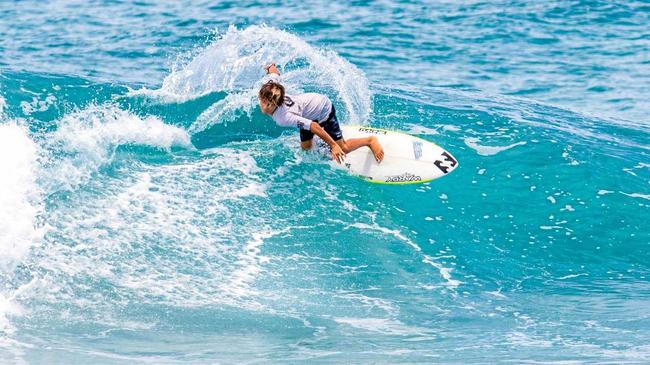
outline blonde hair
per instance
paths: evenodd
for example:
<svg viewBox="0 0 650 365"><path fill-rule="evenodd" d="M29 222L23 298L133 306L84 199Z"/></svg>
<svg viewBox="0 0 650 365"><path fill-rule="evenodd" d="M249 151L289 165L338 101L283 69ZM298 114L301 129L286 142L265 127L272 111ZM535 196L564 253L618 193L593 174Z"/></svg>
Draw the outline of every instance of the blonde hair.
<svg viewBox="0 0 650 365"><path fill-rule="evenodd" d="M277 107L284 103L289 106L293 105L293 101L289 97L285 96L285 91L284 87L280 84L271 80L262 86L258 94L259 98Z"/></svg>

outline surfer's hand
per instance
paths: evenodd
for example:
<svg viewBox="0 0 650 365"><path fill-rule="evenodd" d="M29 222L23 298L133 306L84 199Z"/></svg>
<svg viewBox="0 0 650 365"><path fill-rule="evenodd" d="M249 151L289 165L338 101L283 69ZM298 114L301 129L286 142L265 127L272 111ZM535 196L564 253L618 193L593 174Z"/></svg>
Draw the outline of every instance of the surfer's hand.
<svg viewBox="0 0 650 365"><path fill-rule="evenodd" d="M277 68L275 63L271 63L265 67L265 70L267 71L267 75L268 74L274 73L279 75L279 71Z"/></svg>
<svg viewBox="0 0 650 365"><path fill-rule="evenodd" d="M337 161L337 163L341 164L343 161L345 157L345 154L339 146L335 144L331 149L332 157L333 160Z"/></svg>

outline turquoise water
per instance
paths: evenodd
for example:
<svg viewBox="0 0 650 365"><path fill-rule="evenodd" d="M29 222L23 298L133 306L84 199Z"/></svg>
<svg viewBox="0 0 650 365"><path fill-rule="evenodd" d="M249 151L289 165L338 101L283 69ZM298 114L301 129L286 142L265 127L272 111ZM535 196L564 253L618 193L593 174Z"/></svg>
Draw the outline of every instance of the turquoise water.
<svg viewBox="0 0 650 365"><path fill-rule="evenodd" d="M0 348L1 364L483 363L650 364L650 229L647 222L650 202L650 5L645 1L511 1L419 2L399 1L328 3L193 2L185 1L3 2L0 6ZM256 96L266 62L281 64L288 90L325 92L335 102L341 121L409 132L446 147L461 163L451 175L425 184L399 187L370 184L350 176L318 156L299 152L297 132L276 127L256 106Z"/></svg>

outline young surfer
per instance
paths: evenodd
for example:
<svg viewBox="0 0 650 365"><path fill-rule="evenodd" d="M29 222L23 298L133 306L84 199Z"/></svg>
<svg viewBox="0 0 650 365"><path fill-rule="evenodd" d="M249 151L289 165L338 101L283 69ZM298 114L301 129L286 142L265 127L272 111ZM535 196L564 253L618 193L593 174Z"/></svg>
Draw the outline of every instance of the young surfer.
<svg viewBox="0 0 650 365"><path fill-rule="evenodd" d="M345 158L345 154L365 146L371 149L377 162L381 162L384 156L384 152L377 138L373 136L344 140L338 121L334 106L326 95L314 93L307 93L290 96L285 94L285 89L279 82L279 71L274 63L265 68L271 79L261 87L258 96L260 107L263 113L271 116L279 126L299 128L300 134L301 147L306 150L311 148L314 135L318 136L330 146L333 159L339 163Z"/></svg>

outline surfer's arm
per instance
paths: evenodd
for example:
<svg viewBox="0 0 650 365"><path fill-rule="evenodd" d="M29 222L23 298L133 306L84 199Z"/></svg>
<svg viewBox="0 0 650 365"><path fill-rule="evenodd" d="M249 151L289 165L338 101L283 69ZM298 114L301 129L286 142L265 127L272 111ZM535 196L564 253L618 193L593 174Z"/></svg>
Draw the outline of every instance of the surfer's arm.
<svg viewBox="0 0 650 365"><path fill-rule="evenodd" d="M340 147L326 131L316 122L312 121L310 125L310 131L319 137L329 145L331 149L332 154L332 158L338 162L338 163L342 163L345 156L345 154Z"/></svg>
<svg viewBox="0 0 650 365"><path fill-rule="evenodd" d="M265 69L267 73L267 77L275 82L279 83L280 81L280 73L275 64L276 63L273 63L265 67Z"/></svg>
<svg viewBox="0 0 650 365"><path fill-rule="evenodd" d="M271 64L265 67L265 69L267 72L267 74L275 74L278 76L281 74L277 68L275 63L271 63Z"/></svg>

